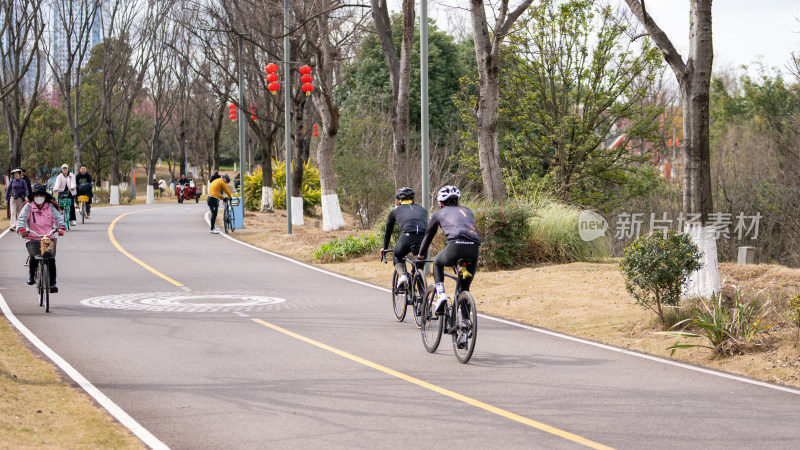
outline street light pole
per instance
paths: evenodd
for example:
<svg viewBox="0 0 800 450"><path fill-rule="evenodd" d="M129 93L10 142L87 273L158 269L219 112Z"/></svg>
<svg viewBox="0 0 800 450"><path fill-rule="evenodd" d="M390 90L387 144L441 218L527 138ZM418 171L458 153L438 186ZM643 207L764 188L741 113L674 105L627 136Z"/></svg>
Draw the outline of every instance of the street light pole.
<svg viewBox="0 0 800 450"><path fill-rule="evenodd" d="M245 125L244 102L244 85L243 62L243 39L240 35L238 43L239 77L239 106L240 110L239 119L239 185L240 204L244 213L245 197L244 191L245 181L245 164L244 160L245 154ZM244 217L242 217L242 225L244 228Z"/></svg>
<svg viewBox="0 0 800 450"><path fill-rule="evenodd" d="M427 0L421 0L420 31L420 50L421 94L421 165L422 171L421 175L422 185L423 206L426 210L430 211L429 162L429 109L428 86L428 21Z"/></svg>
<svg viewBox="0 0 800 450"><path fill-rule="evenodd" d="M289 28L289 0L284 0L284 74L285 78L284 83L285 115L285 171L286 175L285 180L285 193L286 191L285 201L287 212L287 234L292 234L291 179L291 128L290 97L291 82L290 77L290 51Z"/></svg>

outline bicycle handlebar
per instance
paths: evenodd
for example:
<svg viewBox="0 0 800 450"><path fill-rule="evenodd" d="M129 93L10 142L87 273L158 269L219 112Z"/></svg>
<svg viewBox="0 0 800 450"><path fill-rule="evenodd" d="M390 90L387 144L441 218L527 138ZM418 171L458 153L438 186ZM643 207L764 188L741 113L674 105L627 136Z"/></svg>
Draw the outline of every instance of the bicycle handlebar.
<svg viewBox="0 0 800 450"><path fill-rule="evenodd" d="M388 253L393 253L394 251L395 250L388 249L381 252L381 262L386 263L384 264L388 263L388 262L385 255Z"/></svg>
<svg viewBox="0 0 800 450"><path fill-rule="evenodd" d="M37 236L40 237L44 237L50 235L54 233L58 230L57 228L53 228L50 232L48 232L43 235L41 235L32 230L26 230L27 232Z"/></svg>

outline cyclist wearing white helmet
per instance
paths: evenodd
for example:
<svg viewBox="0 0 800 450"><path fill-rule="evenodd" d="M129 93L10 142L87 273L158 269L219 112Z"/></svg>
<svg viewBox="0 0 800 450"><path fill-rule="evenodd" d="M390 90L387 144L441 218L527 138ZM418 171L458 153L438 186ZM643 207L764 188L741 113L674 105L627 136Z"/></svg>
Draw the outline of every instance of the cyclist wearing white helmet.
<svg viewBox="0 0 800 450"><path fill-rule="evenodd" d="M472 211L465 207L459 206L460 191L454 186L447 185L439 190L437 197L441 209L432 214L420 248L418 258L422 259L426 253L439 227L441 227L447 238L447 246L434 258L433 271L437 296L437 302L432 309L438 313L447 300L443 285L444 277L444 268L453 266L461 259L466 259L470 261L466 268L471 274L475 274L477 267L479 248L481 241ZM474 277L463 278L461 285L463 291L468 291Z"/></svg>
<svg viewBox="0 0 800 450"><path fill-rule="evenodd" d="M427 226L427 219L428 213L426 209L414 203L415 191L409 187L402 187L396 192L397 207L390 212L387 218L383 247L381 249L381 256L387 250L396 222L400 228L401 233L395 245L393 253L395 269L398 275L398 283L403 284L407 282L406 268L403 259L411 250L411 246L420 245Z"/></svg>

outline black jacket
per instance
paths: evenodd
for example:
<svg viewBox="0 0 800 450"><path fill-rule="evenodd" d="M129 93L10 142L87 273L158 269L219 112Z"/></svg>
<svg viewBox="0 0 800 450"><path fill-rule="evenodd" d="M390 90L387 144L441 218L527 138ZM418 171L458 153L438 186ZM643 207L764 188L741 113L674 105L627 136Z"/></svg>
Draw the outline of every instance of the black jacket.
<svg viewBox="0 0 800 450"><path fill-rule="evenodd" d="M425 255L440 225L445 234L448 242L469 242L477 244L481 244L481 239L477 229L472 211L466 207L458 206L446 206L432 214L422 242L419 254Z"/></svg>
<svg viewBox="0 0 800 450"><path fill-rule="evenodd" d="M427 210L421 206L414 203L404 204L398 206L389 213L387 220L383 248L387 248L393 232L395 223L399 224L401 232L413 234L421 234L425 232L427 225Z"/></svg>

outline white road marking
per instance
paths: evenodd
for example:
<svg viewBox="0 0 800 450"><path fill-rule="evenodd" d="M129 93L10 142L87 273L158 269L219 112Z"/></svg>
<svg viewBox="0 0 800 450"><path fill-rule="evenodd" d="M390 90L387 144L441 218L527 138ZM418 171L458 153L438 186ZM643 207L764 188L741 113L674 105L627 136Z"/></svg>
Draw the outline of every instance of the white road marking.
<svg viewBox="0 0 800 450"><path fill-rule="evenodd" d="M583 339L549 330L522 324L496 317L480 314L481 318L521 328L543 334L628 355L710 375L793 394L800 395L800 390L793 388L750 379L745 377L695 366L680 362L656 356L633 351ZM225 234L220 235L241 245L283 260L332 276L385 292L391 292L391 290L325 270L276 253L271 252L233 238ZM205 222L210 225L210 211L205 213Z"/></svg>
<svg viewBox="0 0 800 450"><path fill-rule="evenodd" d="M153 435L130 416L97 388L73 367L45 344L24 325L16 317L10 309L1 293L0 296L0 308L5 315L18 331L22 334L85 391L91 396L117 420L147 445L153 449L169 449L169 447Z"/></svg>
<svg viewBox="0 0 800 450"><path fill-rule="evenodd" d="M97 297L82 300L81 304L86 306L122 310L148 311L161 312L186 312L191 313L210 312L258 311L276 309L271 306L283 303L287 300L282 298L267 296L261 294L244 292L206 292L194 291L189 294L178 292L129 293Z"/></svg>

